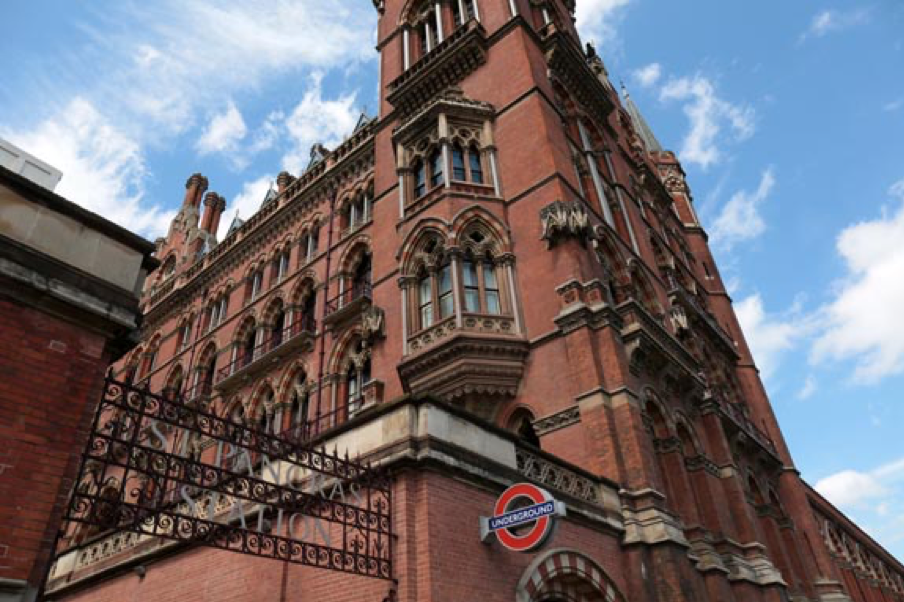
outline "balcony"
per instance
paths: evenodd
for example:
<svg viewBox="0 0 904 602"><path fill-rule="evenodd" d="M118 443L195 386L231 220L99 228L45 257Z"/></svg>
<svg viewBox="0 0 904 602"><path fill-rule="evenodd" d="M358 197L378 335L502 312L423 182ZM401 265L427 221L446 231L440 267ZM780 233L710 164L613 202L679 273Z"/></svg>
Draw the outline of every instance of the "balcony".
<svg viewBox="0 0 904 602"><path fill-rule="evenodd" d="M494 398L510 398L516 395L529 351L529 344L518 331L513 316L465 313L459 325L454 315L408 337L408 354L399 365L398 370L406 390L414 394L429 393L450 401L462 400L467 404L479 401L480 407L473 408L478 414L491 409L485 402Z"/></svg>
<svg viewBox="0 0 904 602"><path fill-rule="evenodd" d="M761 430L752 422L739 405L720 399L711 399L719 409L721 415L729 421L737 429L741 431L749 438L754 441L774 457L780 460L776 446L766 433Z"/></svg>
<svg viewBox="0 0 904 602"><path fill-rule="evenodd" d="M734 341L719 324L711 313L702 307L694 296L683 288L677 287L668 292L672 307L671 315L675 329L679 332L692 326L702 328L731 358L738 358L738 353Z"/></svg>
<svg viewBox="0 0 904 602"><path fill-rule="evenodd" d="M678 368L677 376L681 376L681 380L691 387L702 386L698 373L700 368L697 362L684 346L669 331L663 324L663 319L651 315L640 303L632 299L622 303L616 308L623 321L622 336L630 361L630 370L636 374L643 372L655 374L670 368Z"/></svg>
<svg viewBox="0 0 904 602"><path fill-rule="evenodd" d="M412 65L388 85L387 101L403 114L409 114L422 107L435 96L447 88L456 84L485 62L487 54L487 43L484 29L477 21L472 19L451 33L449 37Z"/></svg>
<svg viewBox="0 0 904 602"><path fill-rule="evenodd" d="M326 315L324 319L324 324L331 327L345 322L349 319L362 315L364 311L372 305L373 299L372 285L368 282L358 285L353 285L351 289L342 292L326 302Z"/></svg>
<svg viewBox="0 0 904 602"><path fill-rule="evenodd" d="M339 404L337 408L331 411L317 414L296 425L290 426L278 435L295 443L303 445L322 437L333 429L343 424L363 410L377 404L382 403L384 385L383 381L372 379L363 385L360 395Z"/></svg>
<svg viewBox="0 0 904 602"><path fill-rule="evenodd" d="M316 331L316 325L313 319L305 317L282 330L274 333L269 333L261 343L248 352L240 350L235 359L227 365L218 371L215 387L221 391L229 390L241 385L291 352L300 348L308 350L312 349Z"/></svg>

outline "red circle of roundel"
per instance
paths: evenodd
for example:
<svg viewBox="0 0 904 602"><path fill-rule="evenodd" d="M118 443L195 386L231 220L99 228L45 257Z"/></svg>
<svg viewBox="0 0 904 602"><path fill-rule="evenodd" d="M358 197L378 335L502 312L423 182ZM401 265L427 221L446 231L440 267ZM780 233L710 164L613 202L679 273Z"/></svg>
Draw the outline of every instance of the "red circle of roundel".
<svg viewBox="0 0 904 602"><path fill-rule="evenodd" d="M528 532L520 536L514 534L507 528L503 528L496 531L497 538L505 547L513 551L522 552L529 551L538 545L547 537L552 526L552 516L544 516L536 520ZM494 508L494 513L497 517L505 513L509 505L517 498L524 497L528 499L534 504L539 504L551 500L551 496L535 485L524 483L519 483L508 488L498 499Z"/></svg>

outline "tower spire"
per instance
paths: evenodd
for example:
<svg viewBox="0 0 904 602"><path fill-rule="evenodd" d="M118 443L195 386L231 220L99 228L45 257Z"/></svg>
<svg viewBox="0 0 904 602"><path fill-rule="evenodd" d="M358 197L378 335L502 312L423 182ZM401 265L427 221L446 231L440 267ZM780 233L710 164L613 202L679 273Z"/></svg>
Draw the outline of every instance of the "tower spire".
<svg viewBox="0 0 904 602"><path fill-rule="evenodd" d="M632 120L639 136L641 137L648 152L662 152L663 148L655 136L652 130L631 97L624 83L625 82L621 82L621 89L625 104L625 108Z"/></svg>

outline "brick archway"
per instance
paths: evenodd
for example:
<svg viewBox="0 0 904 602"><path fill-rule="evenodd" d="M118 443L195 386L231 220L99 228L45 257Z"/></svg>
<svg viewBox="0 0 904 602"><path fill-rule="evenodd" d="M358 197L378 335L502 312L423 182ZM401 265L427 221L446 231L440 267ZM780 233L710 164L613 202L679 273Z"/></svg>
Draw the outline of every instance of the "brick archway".
<svg viewBox="0 0 904 602"><path fill-rule="evenodd" d="M586 602L625 602L625 599L603 569L594 561L582 553L572 550L559 548L549 551L535 559L527 568L518 584L516 592L516 602L545 602L549 601Z"/></svg>

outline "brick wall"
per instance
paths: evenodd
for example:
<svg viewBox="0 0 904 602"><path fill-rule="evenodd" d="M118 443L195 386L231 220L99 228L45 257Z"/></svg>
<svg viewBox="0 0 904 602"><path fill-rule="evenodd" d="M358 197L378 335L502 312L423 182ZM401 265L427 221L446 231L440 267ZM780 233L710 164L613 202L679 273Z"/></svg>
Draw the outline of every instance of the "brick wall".
<svg viewBox="0 0 904 602"><path fill-rule="evenodd" d="M63 507L67 497L94 408L100 396L104 371L110 358L104 351L105 338L70 323L8 300L0 299L0 501L0 578L29 581L34 586L42 579Z"/></svg>

